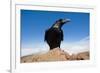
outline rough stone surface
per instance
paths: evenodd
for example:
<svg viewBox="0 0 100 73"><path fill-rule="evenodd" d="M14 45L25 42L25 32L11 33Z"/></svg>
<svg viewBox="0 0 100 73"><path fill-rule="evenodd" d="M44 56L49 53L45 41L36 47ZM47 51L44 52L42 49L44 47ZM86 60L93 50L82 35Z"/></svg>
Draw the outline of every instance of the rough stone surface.
<svg viewBox="0 0 100 73"><path fill-rule="evenodd" d="M69 55L69 53L65 52L66 51L59 49L61 48L56 48L52 50L51 50L44 54L38 54L25 56L21 57L21 63L26 63L30 62L28 63L35 62L42 62L55 61L68 61L71 60L69 61L74 60L89 60L89 52L87 51L88 52L83 52L76 54Z"/></svg>

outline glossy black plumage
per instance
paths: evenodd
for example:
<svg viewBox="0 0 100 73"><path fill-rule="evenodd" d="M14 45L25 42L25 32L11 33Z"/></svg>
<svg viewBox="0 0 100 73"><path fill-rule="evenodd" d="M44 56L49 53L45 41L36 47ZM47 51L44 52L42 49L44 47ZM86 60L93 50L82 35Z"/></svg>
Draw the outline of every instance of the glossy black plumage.
<svg viewBox="0 0 100 73"><path fill-rule="evenodd" d="M63 25L64 24L67 22L69 22L68 18L67 20L63 19L60 19L54 23L53 26L45 31L45 40L48 44L50 48L50 50L55 48L58 47L60 48L61 41L63 41L64 35L63 37L63 32L61 28Z"/></svg>
<svg viewBox="0 0 100 73"><path fill-rule="evenodd" d="M48 30L45 32L45 39L50 47L50 49L52 49L58 47L60 48L60 44L63 39L63 31L61 30L56 29L58 28L52 28Z"/></svg>

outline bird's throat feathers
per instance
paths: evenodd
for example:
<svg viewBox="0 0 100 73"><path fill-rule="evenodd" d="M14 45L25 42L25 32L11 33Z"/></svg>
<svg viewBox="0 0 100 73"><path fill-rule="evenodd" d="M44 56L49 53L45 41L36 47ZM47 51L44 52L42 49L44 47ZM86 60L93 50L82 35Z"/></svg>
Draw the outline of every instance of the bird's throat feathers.
<svg viewBox="0 0 100 73"><path fill-rule="evenodd" d="M56 24L52 27L55 28L60 29L62 27L58 24Z"/></svg>
<svg viewBox="0 0 100 73"><path fill-rule="evenodd" d="M56 24L52 27L54 28L58 28L60 27Z"/></svg>

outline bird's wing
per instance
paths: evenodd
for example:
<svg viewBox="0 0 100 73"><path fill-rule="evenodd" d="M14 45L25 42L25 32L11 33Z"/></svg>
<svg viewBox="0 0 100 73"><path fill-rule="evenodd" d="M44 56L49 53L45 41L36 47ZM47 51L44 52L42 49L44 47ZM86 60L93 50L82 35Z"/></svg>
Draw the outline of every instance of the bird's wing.
<svg viewBox="0 0 100 73"><path fill-rule="evenodd" d="M64 36L63 35L63 31L61 29L61 41L63 41Z"/></svg>

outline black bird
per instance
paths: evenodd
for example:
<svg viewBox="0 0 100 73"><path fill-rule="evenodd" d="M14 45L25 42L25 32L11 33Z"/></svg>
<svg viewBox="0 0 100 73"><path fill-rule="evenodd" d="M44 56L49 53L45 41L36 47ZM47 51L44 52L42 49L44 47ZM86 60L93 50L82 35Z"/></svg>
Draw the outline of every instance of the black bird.
<svg viewBox="0 0 100 73"><path fill-rule="evenodd" d="M63 32L61 28L65 23L70 22L70 19L60 19L56 21L52 26L52 27L45 31L45 40L48 44L50 48L50 50L51 50L58 47L60 48L61 41L63 41Z"/></svg>

